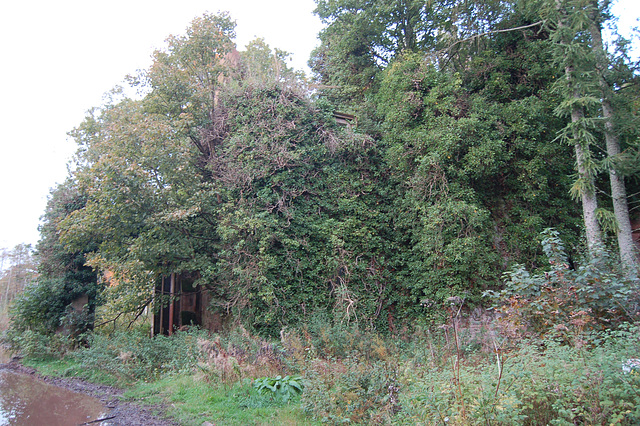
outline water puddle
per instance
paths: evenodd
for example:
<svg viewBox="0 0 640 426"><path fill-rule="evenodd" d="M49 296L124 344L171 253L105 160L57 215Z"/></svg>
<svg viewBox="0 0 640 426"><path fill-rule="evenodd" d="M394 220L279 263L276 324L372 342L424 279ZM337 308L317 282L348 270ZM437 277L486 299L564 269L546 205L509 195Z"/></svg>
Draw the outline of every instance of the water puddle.
<svg viewBox="0 0 640 426"><path fill-rule="evenodd" d="M62 426L77 425L103 418L107 410L98 399L64 389L42 382L31 376L6 370L0 370L0 425L43 426Z"/></svg>

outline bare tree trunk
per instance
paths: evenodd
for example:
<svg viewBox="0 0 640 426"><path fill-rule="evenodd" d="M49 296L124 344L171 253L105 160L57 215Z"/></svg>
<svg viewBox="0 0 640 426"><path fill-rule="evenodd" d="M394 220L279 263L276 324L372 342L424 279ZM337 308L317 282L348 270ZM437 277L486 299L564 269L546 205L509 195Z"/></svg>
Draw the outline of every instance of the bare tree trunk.
<svg viewBox="0 0 640 426"><path fill-rule="evenodd" d="M7 285L5 291L5 303L8 303L10 299L9 298L9 293L12 282L12 277L14 272L14 268L13 265L11 265L8 274L8 280Z"/></svg>
<svg viewBox="0 0 640 426"><path fill-rule="evenodd" d="M580 190L580 193L587 243L589 249L602 243L602 237L601 230L596 217L597 203L593 178L586 165L586 158L588 154L585 151L585 147L577 140L574 146L575 148L576 162L579 178L585 183ZM578 123L583 117L583 112L581 108L574 106L571 115L572 119L572 123ZM574 131L574 139L578 138L577 132Z"/></svg>
<svg viewBox="0 0 640 426"><path fill-rule="evenodd" d="M175 273L171 273L170 278L170 293L169 318L169 327L168 334L171 335L173 334L174 308L175 302L174 303L175 285Z"/></svg>
<svg viewBox="0 0 640 426"><path fill-rule="evenodd" d="M577 187L581 200L588 248L590 252L594 246L602 244L602 235L596 216L597 202L593 172L589 160L590 155L588 141L582 141L577 127L584 119L584 110L577 102L573 102L571 107L572 135L574 142L579 183ZM581 99L581 93L574 79L574 65L572 57L565 57L565 77L567 81L568 91L573 100ZM558 32L566 26L568 19L567 13L561 0L556 0L556 8L559 13ZM558 42L567 47L573 41L568 39L564 35Z"/></svg>
<svg viewBox="0 0 640 426"><path fill-rule="evenodd" d="M633 241L624 177L615 171L615 161L611 161L609 171L611 191L614 213L617 223L617 236L620 258L626 274L631 279L636 279L638 266L635 251L635 246ZM620 154L620 145L618 136L614 128L614 110L611 103L611 90L604 77L607 66L606 53L603 46L600 20L598 15L597 2L593 2L595 9L591 19L590 31L592 39L592 48L595 57L598 81L601 92L601 100L603 114L605 121L605 139L608 158L614 158Z"/></svg>

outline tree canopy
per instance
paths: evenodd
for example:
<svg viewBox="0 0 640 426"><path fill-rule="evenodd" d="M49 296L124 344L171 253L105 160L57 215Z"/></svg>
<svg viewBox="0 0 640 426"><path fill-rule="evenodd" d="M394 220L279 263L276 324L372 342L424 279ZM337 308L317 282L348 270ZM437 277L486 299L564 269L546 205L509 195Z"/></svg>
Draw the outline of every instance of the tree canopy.
<svg viewBox="0 0 640 426"><path fill-rule="evenodd" d="M637 203L638 170L630 159L637 155L638 127L625 126L619 117L637 121L637 68L622 56L611 57L593 42L595 33L573 26L568 34L551 2L458 2L318 0L316 13L327 24L310 64L317 80L310 85L286 65L287 54L257 39L239 53L234 44L234 25L228 14L198 16L183 36L169 37L166 48L154 53L152 67L129 80L143 95L133 100L114 92L113 101L93 110L71 134L79 144L71 179L53 191L42 230L40 292L58 294L57 312L62 312L75 291L90 291L92 307L98 303L101 323L130 313L134 318L151 305L158 277L175 272L196 273L197 282L213 295L211 309L270 335L318 311L333 313L335 318L389 331L419 319L437 320L450 297L458 297L480 306L484 290L500 288L502 274L516 262L537 269L544 265L537 238L543 229L554 226L566 239L569 255L578 258L584 224L569 189L574 185L574 146L580 146L593 162L592 189L605 212L612 201L603 193L607 179L602 170L616 170L632 187L630 205ZM595 53L606 54L600 73L617 114L612 129L603 125L602 87L585 68ZM597 149L609 129L619 135L621 151L612 158ZM589 138L576 143L578 123L570 117L580 106ZM342 127L333 116L337 109L357 114L357 123ZM586 9L573 0L562 5L570 18ZM569 65L566 48L585 53ZM48 310L34 321L47 322L52 317Z"/></svg>

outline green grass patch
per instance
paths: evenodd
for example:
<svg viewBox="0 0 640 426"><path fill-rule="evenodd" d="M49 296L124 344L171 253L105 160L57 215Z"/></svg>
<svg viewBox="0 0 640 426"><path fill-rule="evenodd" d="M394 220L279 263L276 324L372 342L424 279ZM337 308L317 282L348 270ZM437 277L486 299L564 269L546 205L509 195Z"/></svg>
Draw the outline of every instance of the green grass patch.
<svg viewBox="0 0 640 426"><path fill-rule="evenodd" d="M196 375L172 375L150 383L140 382L125 392L125 398L150 404L158 404L168 408L168 414L182 425L201 425L205 420L215 424L234 425L312 425L321 424L310 419L302 410L299 400L294 400L288 403L281 402L268 395L260 395L252 386L249 379L230 386L207 383Z"/></svg>
<svg viewBox="0 0 640 426"><path fill-rule="evenodd" d="M38 359L24 358L21 363L28 367L33 368L43 375L48 376L70 378L79 378L94 383L117 387L121 387L126 384L121 382L115 376L98 369L87 369L79 360L72 356L67 356L61 359Z"/></svg>
<svg viewBox="0 0 640 426"><path fill-rule="evenodd" d="M167 407L167 414L183 425L201 425L205 420L214 424L235 425L318 425L322 423L311 420L302 409L299 399L294 399L287 404L268 395L262 395L254 389L249 378L230 386L206 383L199 375L187 374L172 374L153 381L142 380L129 384L123 396L125 400L135 401L143 404ZM85 369L82 363L72 356L68 356L62 359L40 360L24 359L23 364L38 371L41 375L57 377L78 378L91 382L114 386L126 386L114 376L96 369Z"/></svg>

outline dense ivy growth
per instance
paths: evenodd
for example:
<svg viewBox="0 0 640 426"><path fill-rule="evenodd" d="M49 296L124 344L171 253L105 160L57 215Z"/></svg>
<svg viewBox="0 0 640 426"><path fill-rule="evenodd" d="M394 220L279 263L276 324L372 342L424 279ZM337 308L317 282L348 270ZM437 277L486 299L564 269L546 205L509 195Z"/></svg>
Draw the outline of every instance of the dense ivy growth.
<svg viewBox="0 0 640 426"><path fill-rule="evenodd" d="M439 320L452 297L479 305L484 291L501 287L501 274L517 262L533 270L545 266L537 237L544 228L553 226L563 235L569 258L579 252L582 228L579 206L570 196L574 170L573 148L558 136L570 118L557 113L566 96L557 83L566 73L557 59L553 25L540 19L551 3L489 2L474 6L468 2L367 2L357 5L319 0L317 12L327 25L311 63L318 84L312 91L301 76L286 66L286 54L257 40L238 53L233 45L234 24L226 14L198 17L184 36L169 38L166 50L156 51L152 67L129 81L144 93L140 100L127 99L115 91L111 101L95 111L72 133L80 147L69 185L77 203L48 217L43 233L47 248L68 257L56 272L16 312L40 309L35 301L90 288L95 300L96 272L107 285L101 293L101 322L140 315L152 302L157 278L172 272L192 272L213 297L209 308L266 334L276 335L282 328L319 313L330 313L335 321L356 322L387 333L420 320ZM621 127L626 157L614 160L630 178L637 172L632 160L637 129ZM627 60L619 59L616 77L630 92L637 93L637 81ZM358 115L356 121L345 127L336 123L334 112L343 108ZM636 120L632 98L615 97L628 120ZM44 310L32 319L50 330L59 320ZM68 303L67 298L45 303L59 311ZM54 206L67 189L59 188L52 199ZM595 137L603 131L595 124Z"/></svg>

